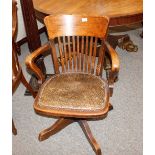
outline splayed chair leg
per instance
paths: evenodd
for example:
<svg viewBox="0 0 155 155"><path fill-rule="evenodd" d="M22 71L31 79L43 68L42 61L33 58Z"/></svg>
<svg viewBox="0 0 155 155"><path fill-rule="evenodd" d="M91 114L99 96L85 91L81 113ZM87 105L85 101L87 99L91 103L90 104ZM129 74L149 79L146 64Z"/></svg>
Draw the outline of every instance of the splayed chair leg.
<svg viewBox="0 0 155 155"><path fill-rule="evenodd" d="M88 140L96 154L97 155L102 155L100 146L99 146L97 142L93 136L88 124L86 120L79 120L78 122L80 125Z"/></svg>
<svg viewBox="0 0 155 155"><path fill-rule="evenodd" d="M61 118L59 119L50 127L46 129L41 132L40 133L38 138L40 142L41 141L42 141L46 139L55 134L70 124L74 122L74 120L70 119Z"/></svg>

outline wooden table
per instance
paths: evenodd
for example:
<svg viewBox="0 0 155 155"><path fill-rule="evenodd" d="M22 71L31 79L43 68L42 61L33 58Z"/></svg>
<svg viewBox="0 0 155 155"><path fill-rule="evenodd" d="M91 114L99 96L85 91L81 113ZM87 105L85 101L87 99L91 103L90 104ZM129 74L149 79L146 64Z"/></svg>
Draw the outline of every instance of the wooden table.
<svg viewBox="0 0 155 155"><path fill-rule="evenodd" d="M74 14L98 16L107 16L111 18L110 26L116 26L120 25L129 24L142 21L143 4L143 0L33 0L34 7L36 11L37 12L43 15L56 14ZM38 17L39 18L44 16L39 16L37 13Z"/></svg>
<svg viewBox="0 0 155 155"><path fill-rule="evenodd" d="M52 14L80 14L85 15L102 16L106 16L110 17L110 26L119 26L141 22L143 19L143 0L20 0L22 8L24 20L26 31L29 47L31 51L32 51L39 47L41 44L39 35L36 21L36 17L41 20L47 15Z"/></svg>
<svg viewBox="0 0 155 155"><path fill-rule="evenodd" d="M30 51L31 52L39 47L40 47L41 43L36 20L36 16L42 22L44 17L50 14L78 14L83 15L104 16L108 16L110 19L110 27L120 26L125 25L141 22L142 22L143 18L143 1L141 0L20 0L23 14L26 31L28 43ZM121 45L124 49L132 51L133 50L134 52L136 46L134 46L128 35L123 35L115 36L109 35L108 38L109 43L115 48L118 44L120 40L124 43L128 43L129 42L132 48L127 49L130 46L124 46L123 44ZM38 64L43 71L46 72L46 70L44 66L42 59L38 60ZM124 44L127 45L129 44Z"/></svg>

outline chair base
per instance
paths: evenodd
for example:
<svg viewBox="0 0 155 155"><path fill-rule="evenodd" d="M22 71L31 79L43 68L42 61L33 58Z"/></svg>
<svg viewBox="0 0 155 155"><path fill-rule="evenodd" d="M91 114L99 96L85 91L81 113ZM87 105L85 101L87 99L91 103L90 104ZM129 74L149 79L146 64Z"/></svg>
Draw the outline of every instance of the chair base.
<svg viewBox="0 0 155 155"><path fill-rule="evenodd" d="M70 119L61 118L59 119L50 127L46 129L41 132L40 133L38 138L40 142L41 141L46 140L46 139L60 131L64 128L70 124L74 122L74 120Z"/></svg>
<svg viewBox="0 0 155 155"><path fill-rule="evenodd" d="M41 141L46 140L46 139L62 130L63 129L70 124L74 122L78 122L86 136L88 140L96 154L97 155L101 155L102 153L101 154L101 149L97 142L93 136L88 124L86 120L75 119L61 118L59 119L50 127L46 129L41 132L40 133L38 138L40 142Z"/></svg>

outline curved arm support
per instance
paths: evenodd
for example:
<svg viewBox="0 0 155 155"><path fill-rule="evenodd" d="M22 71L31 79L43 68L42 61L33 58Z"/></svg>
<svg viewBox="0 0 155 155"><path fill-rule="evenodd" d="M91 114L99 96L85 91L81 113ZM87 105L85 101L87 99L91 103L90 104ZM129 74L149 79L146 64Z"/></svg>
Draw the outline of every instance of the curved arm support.
<svg viewBox="0 0 155 155"><path fill-rule="evenodd" d="M111 60L112 66L111 65L111 70L110 70L108 79L109 87L111 91L111 97L113 93L113 85L116 80L118 77L119 70L120 66L119 58L117 52L111 47L109 43L105 41L106 49L107 47L106 53L107 51L109 55Z"/></svg>
<svg viewBox="0 0 155 155"><path fill-rule="evenodd" d="M50 49L50 45L51 44L47 43L45 44L39 48L37 49L29 55L26 57L25 63L28 69L32 70L37 77L38 79L38 83L42 84L45 80L45 76L39 68L35 63L34 61L35 61L37 57L45 52Z"/></svg>
<svg viewBox="0 0 155 155"><path fill-rule="evenodd" d="M112 65L112 70L111 68L112 72L117 73L119 72L120 64L118 55L116 51L111 47L109 43L105 41L105 44L107 48L107 51L110 57L111 57Z"/></svg>

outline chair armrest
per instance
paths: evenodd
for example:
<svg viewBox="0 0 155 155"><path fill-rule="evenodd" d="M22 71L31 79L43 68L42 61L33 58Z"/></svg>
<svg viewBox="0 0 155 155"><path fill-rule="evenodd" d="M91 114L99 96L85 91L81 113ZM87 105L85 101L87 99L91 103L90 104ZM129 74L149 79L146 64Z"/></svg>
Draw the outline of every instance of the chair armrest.
<svg viewBox="0 0 155 155"><path fill-rule="evenodd" d="M115 50L111 47L109 43L105 41L105 45L107 49L106 50L107 53L109 54L111 61L112 64L111 69L108 73L108 83L110 90L110 95L111 97L113 93L113 89L114 83L118 77L119 70L120 66L118 55Z"/></svg>
<svg viewBox="0 0 155 155"><path fill-rule="evenodd" d="M42 84L45 80L45 76L40 69L35 63L34 61L35 61L37 57L45 52L51 48L49 43L47 43L45 44L39 48L37 49L26 57L25 62L26 65L28 69L32 70L37 77L38 79L38 83Z"/></svg>
<svg viewBox="0 0 155 155"><path fill-rule="evenodd" d="M107 51L111 59L112 65L111 71L114 73L117 73L118 74L120 66L119 58L117 52L111 47L109 43L105 41L105 44L107 48L107 49L106 53Z"/></svg>

